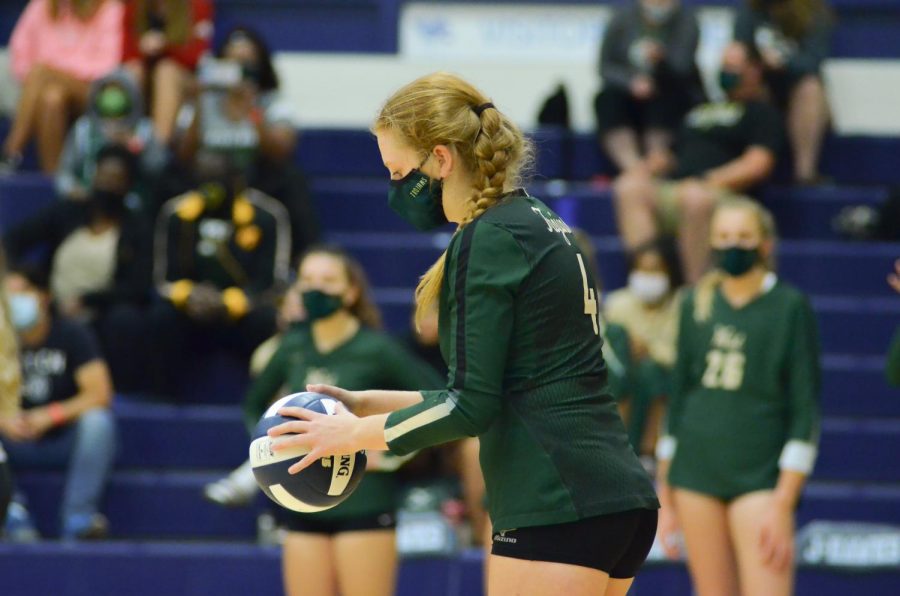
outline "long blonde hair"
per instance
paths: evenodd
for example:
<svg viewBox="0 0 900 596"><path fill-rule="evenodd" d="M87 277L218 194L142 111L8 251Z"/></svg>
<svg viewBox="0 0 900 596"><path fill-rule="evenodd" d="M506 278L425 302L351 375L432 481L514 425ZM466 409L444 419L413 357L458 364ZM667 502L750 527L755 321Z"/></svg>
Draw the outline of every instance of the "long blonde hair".
<svg viewBox="0 0 900 596"><path fill-rule="evenodd" d="M505 193L519 184L522 173L531 163L533 152L530 144L516 125L495 108L482 108L490 100L476 88L455 75L440 72L424 76L404 86L388 99L372 126L373 132L392 130L409 146L425 157L438 145L445 145L455 150L465 170L472 174L474 191L468 202L467 214L459 225L457 232L498 202ZM422 276L416 289L416 322L417 326L438 298L444 276L446 250L428 271Z"/></svg>
<svg viewBox="0 0 900 596"><path fill-rule="evenodd" d="M769 210L756 201L748 197L740 196L734 196L726 199L719 203L712 216L712 222L720 212L731 210L743 210L752 214L757 224L763 242L770 240L773 242L773 247L764 264L769 271L775 271L775 241L777 241L777 231L774 218ZM713 298L715 290L725 277L724 273L718 269L714 269L699 280L696 285L694 299L694 320L698 322L706 322L711 315Z"/></svg>

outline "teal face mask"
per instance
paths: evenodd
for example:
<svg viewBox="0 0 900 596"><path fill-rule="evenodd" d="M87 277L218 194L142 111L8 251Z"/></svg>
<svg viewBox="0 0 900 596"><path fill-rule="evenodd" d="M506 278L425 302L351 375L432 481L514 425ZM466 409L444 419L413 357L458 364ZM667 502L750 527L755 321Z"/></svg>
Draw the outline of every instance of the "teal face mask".
<svg viewBox="0 0 900 596"><path fill-rule="evenodd" d="M432 179L420 171L421 166L429 159L430 155L417 168L413 169L400 180L392 180L388 196L388 203L391 209L414 226L418 231L427 231L448 223L447 219L442 206L442 181Z"/></svg>
<svg viewBox="0 0 900 596"><path fill-rule="evenodd" d="M740 276L748 272L760 259L759 247L745 248L738 246L730 246L730 247L713 250L713 257L715 265L730 276Z"/></svg>
<svg viewBox="0 0 900 596"><path fill-rule="evenodd" d="M719 74L719 84L721 88L726 94L731 92L739 86L741 81L741 76L739 73L723 70Z"/></svg>
<svg viewBox="0 0 900 596"><path fill-rule="evenodd" d="M341 296L333 295L328 294L320 290L307 290L300 295L307 315L307 319L311 322L329 317L343 307L343 301Z"/></svg>

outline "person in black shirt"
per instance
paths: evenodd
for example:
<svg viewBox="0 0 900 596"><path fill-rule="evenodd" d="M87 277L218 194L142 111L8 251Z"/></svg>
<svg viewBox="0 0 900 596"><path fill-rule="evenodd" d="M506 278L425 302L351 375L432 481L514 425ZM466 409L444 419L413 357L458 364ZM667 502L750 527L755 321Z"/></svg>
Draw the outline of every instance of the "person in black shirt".
<svg viewBox="0 0 900 596"><path fill-rule="evenodd" d="M6 289L9 296L12 322L19 335L23 373L22 398L23 413L0 423L0 433L14 471L51 467L68 469L61 511L62 535L66 538L99 538L107 533L107 520L97 510L112 467L115 453L115 424L110 408L113 392L111 379L92 332L86 325L53 314L46 279L37 271L12 271L6 278Z"/></svg>
<svg viewBox="0 0 900 596"><path fill-rule="evenodd" d="M604 86L594 102L600 144L621 172L638 165L646 158L646 164L652 170L663 166L675 132L686 112L705 98L695 59L699 37L699 25L693 8L682 6L679 0L640 0L619 9L605 30L600 59L600 72Z"/></svg>
<svg viewBox="0 0 900 596"><path fill-rule="evenodd" d="M632 250L649 242L661 234L677 233L686 281L695 282L708 267L709 249L708 244L710 218L716 203L730 194L751 192L768 178L774 168L783 144L783 126L780 115L767 100L760 61L741 44L732 44L724 52L720 83L727 96L726 101L701 104L688 113L680 130L675 150L666 169L670 181L659 180L646 168L632 168L615 181L615 199L619 229L627 249Z"/></svg>

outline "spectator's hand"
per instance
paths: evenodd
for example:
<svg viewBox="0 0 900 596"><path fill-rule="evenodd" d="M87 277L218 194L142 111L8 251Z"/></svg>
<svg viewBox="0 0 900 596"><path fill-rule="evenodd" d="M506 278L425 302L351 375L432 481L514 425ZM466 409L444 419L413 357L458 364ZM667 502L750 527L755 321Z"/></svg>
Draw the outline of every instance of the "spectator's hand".
<svg viewBox="0 0 900 596"><path fill-rule="evenodd" d="M780 70L784 68L785 64L785 59L783 54L779 51L773 48L763 48L760 52L763 62L770 70Z"/></svg>
<svg viewBox="0 0 900 596"><path fill-rule="evenodd" d="M23 413L24 420L29 432L31 441L38 439L55 426L53 419L50 415L47 406L29 409Z"/></svg>
<svg viewBox="0 0 900 596"><path fill-rule="evenodd" d="M664 58L665 54L663 46L656 41L646 40L644 43L644 50L647 62L652 65L656 65Z"/></svg>
<svg viewBox="0 0 900 596"><path fill-rule="evenodd" d="M23 414L18 414L11 417L0 419L0 434L6 440L13 442L20 442L32 439L32 434Z"/></svg>
<svg viewBox="0 0 900 596"><path fill-rule="evenodd" d="M160 54L166 47L166 37L164 33L159 31L150 30L143 34L139 43L140 50L143 55L150 57L154 57Z"/></svg>
<svg viewBox="0 0 900 596"><path fill-rule="evenodd" d="M638 75L632 79L630 86L630 91L634 97L640 100L645 100L651 97L655 92L655 86L652 79L646 75Z"/></svg>
<svg viewBox="0 0 900 596"><path fill-rule="evenodd" d="M783 572L792 564L794 557L793 525L793 510L788 506L779 503L773 500L772 504L767 510L760 524L759 547L763 564L777 572Z"/></svg>
<svg viewBox="0 0 900 596"><path fill-rule="evenodd" d="M673 154L667 150L651 150L644 161L644 165L653 177L661 177L673 169L675 159Z"/></svg>
<svg viewBox="0 0 900 596"><path fill-rule="evenodd" d="M890 285L896 292L900 293L900 258L895 263L895 271L887 276L887 280Z"/></svg>
<svg viewBox="0 0 900 596"><path fill-rule="evenodd" d="M197 284L192 290L186 305L186 314L191 318L199 322L211 322L224 316L226 310L222 298L221 292L209 284Z"/></svg>
<svg viewBox="0 0 900 596"><path fill-rule="evenodd" d="M693 204L707 202L712 200L710 185L698 178L691 177L682 180L677 184L676 192L680 203L684 203Z"/></svg>
<svg viewBox="0 0 900 596"><path fill-rule="evenodd" d="M59 311L64 317L71 318L78 318L85 314L85 310L80 298L76 297L58 301L57 308L58 306Z"/></svg>

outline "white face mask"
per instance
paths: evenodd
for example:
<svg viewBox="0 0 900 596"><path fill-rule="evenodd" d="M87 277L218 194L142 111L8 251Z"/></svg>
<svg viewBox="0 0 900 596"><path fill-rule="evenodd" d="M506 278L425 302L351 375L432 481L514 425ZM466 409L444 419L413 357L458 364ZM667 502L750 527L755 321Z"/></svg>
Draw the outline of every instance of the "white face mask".
<svg viewBox="0 0 900 596"><path fill-rule="evenodd" d="M662 273L652 273L640 271L634 271L629 275L628 282L628 289L640 300L646 304L653 304L659 302L668 292L670 288L670 282L668 277Z"/></svg>

